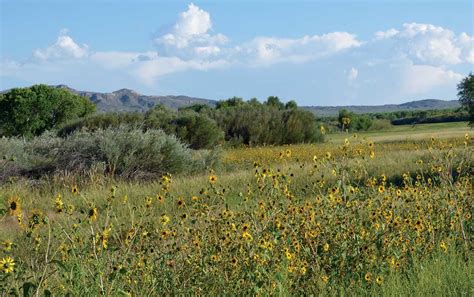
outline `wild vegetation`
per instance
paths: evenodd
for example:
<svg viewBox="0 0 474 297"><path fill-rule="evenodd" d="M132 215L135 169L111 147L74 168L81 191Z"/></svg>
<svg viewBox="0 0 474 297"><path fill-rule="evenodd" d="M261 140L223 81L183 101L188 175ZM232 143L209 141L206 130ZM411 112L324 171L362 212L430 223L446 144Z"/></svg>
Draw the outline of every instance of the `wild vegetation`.
<svg viewBox="0 0 474 297"><path fill-rule="evenodd" d="M3 122L2 131L16 131L16 136L0 138L0 216L0 295L107 295L288 295L472 295L474 233L472 132L465 122L392 127L382 131L353 134L348 132L368 123L365 117L341 111L336 132L330 126L317 123L313 115L298 108L295 102L284 104L275 96L262 103L233 98L220 102L214 109L198 104L175 111L159 106L144 114L100 114L81 117L76 114L51 126L51 117L36 118L41 125L25 125L20 121L18 127L28 127L24 133L10 128ZM55 114L51 109L43 115Z"/></svg>
<svg viewBox="0 0 474 297"><path fill-rule="evenodd" d="M468 135L459 139L388 143L375 143L362 137L347 137L341 144L309 145L242 149L225 151L222 162L229 170L212 171L203 175L164 175L151 183L122 181L92 172L85 178L78 175L58 175L52 180L33 185L25 181L13 181L0 189L5 203L1 232L3 242L1 291L17 294L49 293L78 295L214 294L374 294L401 292L423 294L460 295L472 293L472 241L474 233L472 221L472 142Z"/></svg>

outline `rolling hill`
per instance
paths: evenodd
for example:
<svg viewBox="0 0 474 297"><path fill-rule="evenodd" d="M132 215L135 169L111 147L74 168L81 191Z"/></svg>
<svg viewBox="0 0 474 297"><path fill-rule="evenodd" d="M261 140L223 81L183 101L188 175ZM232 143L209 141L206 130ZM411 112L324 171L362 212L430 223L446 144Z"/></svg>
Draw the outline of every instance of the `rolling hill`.
<svg viewBox="0 0 474 297"><path fill-rule="evenodd" d="M424 99L422 100L413 101L400 104L393 104L365 106L363 105L339 106L307 106L303 108L312 112L318 116L333 116L338 114L339 110L346 109L353 112L358 114L369 113L376 113L400 111L427 110L445 109L456 108L460 107L459 100L448 100L450 101L435 99Z"/></svg>
<svg viewBox="0 0 474 297"><path fill-rule="evenodd" d="M58 85L53 87L66 89L74 93L88 98L96 105L99 112L144 112L151 108L157 104L161 104L174 109L195 104L205 104L211 106L215 106L218 101L207 99L180 95L150 96L141 94L129 89L122 89L109 93L94 92L77 90L65 85ZM367 113L376 113L400 111L421 110L429 110L455 108L461 107L458 100L423 99L399 104L371 105L333 106L302 106L302 108L312 112L319 117L332 116L337 115L340 109L346 109L358 114ZM0 93L3 93L9 90L5 90Z"/></svg>
<svg viewBox="0 0 474 297"><path fill-rule="evenodd" d="M206 99L184 96L174 96L170 95L164 96L151 96L143 95L129 89L122 89L109 93L92 92L75 90L65 85L59 85L55 88L63 88L81 96L87 97L96 105L99 112L144 112L151 108L157 104L161 104L174 109L195 104L206 104L212 106L216 105L216 101Z"/></svg>

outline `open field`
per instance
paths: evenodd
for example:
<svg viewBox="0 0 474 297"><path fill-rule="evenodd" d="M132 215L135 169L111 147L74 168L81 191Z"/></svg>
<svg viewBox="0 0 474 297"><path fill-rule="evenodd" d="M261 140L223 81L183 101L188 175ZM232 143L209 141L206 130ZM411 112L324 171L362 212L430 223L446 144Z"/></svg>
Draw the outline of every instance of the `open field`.
<svg viewBox="0 0 474 297"><path fill-rule="evenodd" d="M473 274L472 254L474 230L472 222L473 203L472 186L473 161L471 131L460 124L416 126L412 133L408 127L398 127L391 131L353 135L329 135L326 143L316 144L229 149L222 152L220 166L205 174L173 176L165 175L160 180L145 182L122 181L94 173L82 176L64 174L36 182L17 180L0 187L0 196L4 201L4 215L0 222L0 238L3 242L0 291L32 294L50 292L61 295L120 295L203 294L210 295L235 294L296 295L310 292L316 295L473 295L473 284L469 276Z"/></svg>
<svg viewBox="0 0 474 297"><path fill-rule="evenodd" d="M364 138L364 137L376 142L387 142L410 141L425 140L433 137L439 139L443 139L461 137L467 133L473 133L467 122L454 122L450 123L419 124L415 125L403 125L391 126L390 129L386 129L382 131L366 131L358 133L360 137ZM338 143L343 142L345 137L343 133L341 134L335 134L330 136L328 141L331 142Z"/></svg>

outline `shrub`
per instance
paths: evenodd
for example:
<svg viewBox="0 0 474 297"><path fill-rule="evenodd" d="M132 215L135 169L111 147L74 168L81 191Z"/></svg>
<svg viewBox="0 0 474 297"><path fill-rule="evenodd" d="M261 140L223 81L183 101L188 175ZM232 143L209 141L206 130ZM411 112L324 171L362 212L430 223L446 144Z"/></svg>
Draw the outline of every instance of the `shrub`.
<svg viewBox="0 0 474 297"><path fill-rule="evenodd" d="M174 136L167 135L163 131L151 129L144 132L138 129L122 126L118 128L99 129L95 131L79 131L65 138L56 137L51 134L45 134L27 141L16 138L4 138L0 140L0 154L4 156L0 165L3 169L0 177L0 181L5 181L12 176L20 176L35 177L56 172L72 172L79 173L86 172L99 164L103 164L108 174L125 178L152 178L160 176L165 173L177 173L196 170L201 168L197 162L193 160L191 151Z"/></svg>

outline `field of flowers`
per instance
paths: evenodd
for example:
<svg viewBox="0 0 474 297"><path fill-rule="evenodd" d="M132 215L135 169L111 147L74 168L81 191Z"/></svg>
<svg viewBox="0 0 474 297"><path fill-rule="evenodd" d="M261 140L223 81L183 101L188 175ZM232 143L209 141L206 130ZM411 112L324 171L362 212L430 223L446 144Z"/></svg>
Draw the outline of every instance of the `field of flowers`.
<svg viewBox="0 0 474 297"><path fill-rule="evenodd" d="M223 151L222 167L204 176L164 176L158 181L145 184L112 180L92 174L86 178L64 176L40 185L17 181L0 188L0 198L5 202L0 225L0 294L94 296L185 294L214 295L361 294L365 295L404 294L473 295L473 284L469 276L473 274L472 251L474 247L473 200L473 167L472 138L467 134L461 138L379 143L350 134L341 144L300 145L281 147L242 148Z"/></svg>

